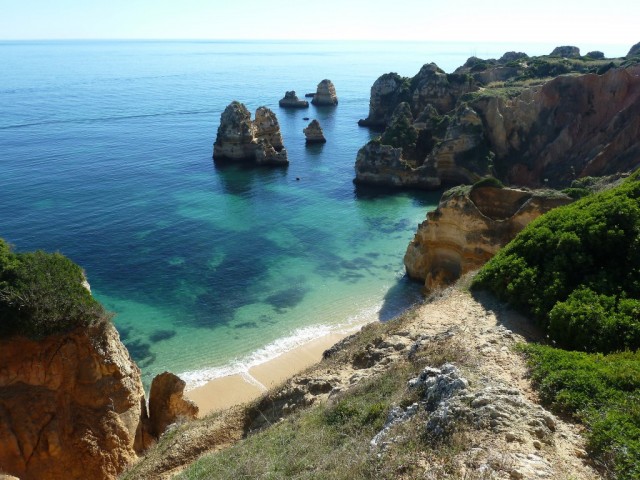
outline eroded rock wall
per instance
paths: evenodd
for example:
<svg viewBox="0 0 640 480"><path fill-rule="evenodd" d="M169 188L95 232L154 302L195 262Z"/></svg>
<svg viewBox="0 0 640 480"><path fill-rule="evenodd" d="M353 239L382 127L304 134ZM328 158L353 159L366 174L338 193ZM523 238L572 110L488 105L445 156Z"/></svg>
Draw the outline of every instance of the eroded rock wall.
<svg viewBox="0 0 640 480"><path fill-rule="evenodd" d="M404 260L407 273L411 278L425 282L426 291L451 284L466 272L479 268L501 248L514 238L525 226L540 215L551 209L572 202L570 198L556 192L490 187L458 187L445 192L436 210L428 214L426 221L420 224L414 238L407 248Z"/></svg>
<svg viewBox="0 0 640 480"><path fill-rule="evenodd" d="M120 341L117 331L111 323L103 323L84 329L78 329L66 334L53 335L39 341L16 337L0 340L0 468L22 479L112 479L136 458L136 434L140 435L141 418L146 417L143 387L139 370Z"/></svg>

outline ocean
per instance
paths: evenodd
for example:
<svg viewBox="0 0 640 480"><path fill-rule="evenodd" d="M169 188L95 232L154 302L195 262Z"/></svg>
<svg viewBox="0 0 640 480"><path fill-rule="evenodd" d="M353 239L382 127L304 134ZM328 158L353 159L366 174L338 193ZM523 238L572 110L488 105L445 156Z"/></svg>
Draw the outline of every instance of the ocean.
<svg viewBox="0 0 640 480"><path fill-rule="evenodd" d="M112 312L121 337L142 370L146 386L155 374L168 370L181 375L191 388L218 376L240 372L318 336L371 321L388 320L420 299L420 286L405 279L402 256L418 225L437 204L440 192L401 192L353 186L356 151L377 133L358 127L357 120L367 116L370 87L379 75L391 71L413 77L424 63L434 62L451 72L470 56L497 57L514 46L418 43L202 41L0 42L0 235L21 251L39 249L62 252L84 268L94 295ZM252 111L264 104L278 116L290 161L289 168L237 166L216 167L212 161L212 146L223 109L234 99L242 102ZM301 98L326 77L334 81L340 105L291 111L278 108L278 101L287 90L295 90ZM306 147L302 130L308 123L304 116L319 120L328 143ZM536 46L530 54L548 53L553 46Z"/></svg>

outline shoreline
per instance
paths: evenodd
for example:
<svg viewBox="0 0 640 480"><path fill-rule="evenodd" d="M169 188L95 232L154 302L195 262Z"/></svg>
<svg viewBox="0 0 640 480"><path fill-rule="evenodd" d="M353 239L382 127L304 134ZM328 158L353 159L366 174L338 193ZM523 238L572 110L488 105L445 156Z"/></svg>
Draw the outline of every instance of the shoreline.
<svg viewBox="0 0 640 480"><path fill-rule="evenodd" d="M358 331L369 321L346 329L330 331L316 338L308 340L261 363L250 367L244 371L211 379L204 384L191 389L185 392L184 396L195 403L199 408L199 418L214 412L219 411L254 400L272 388L283 383L290 378L322 360L323 352L339 341Z"/></svg>

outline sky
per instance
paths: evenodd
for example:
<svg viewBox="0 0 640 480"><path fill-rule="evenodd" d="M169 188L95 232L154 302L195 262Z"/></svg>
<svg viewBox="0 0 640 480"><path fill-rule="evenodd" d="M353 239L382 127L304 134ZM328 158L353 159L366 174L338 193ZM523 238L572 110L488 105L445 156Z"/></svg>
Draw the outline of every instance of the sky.
<svg viewBox="0 0 640 480"><path fill-rule="evenodd" d="M515 0L316 0L308 2L284 0L0 0L0 40L64 39L336 39L486 42L538 42L577 45L581 43L609 45L613 44L630 46L640 41L640 0L535 0L527 2Z"/></svg>

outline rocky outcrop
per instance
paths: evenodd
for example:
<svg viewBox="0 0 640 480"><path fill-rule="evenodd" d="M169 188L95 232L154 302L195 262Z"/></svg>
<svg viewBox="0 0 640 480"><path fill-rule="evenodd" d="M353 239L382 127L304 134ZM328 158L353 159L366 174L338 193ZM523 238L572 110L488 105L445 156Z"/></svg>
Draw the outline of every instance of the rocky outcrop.
<svg viewBox="0 0 640 480"><path fill-rule="evenodd" d="M395 109L400 102L408 100L408 90L406 87L406 79L395 73L387 73L379 77L374 83L371 88L370 97L369 113L367 118L359 120L358 124L361 126L384 127L388 124Z"/></svg>
<svg viewBox="0 0 640 480"><path fill-rule="evenodd" d="M436 210L427 214L427 220L420 224L414 238L407 249L404 259L407 274L412 278L424 282L427 292L437 287L449 285L466 272L477 269L487 261L502 247L514 238L527 224L540 215L551 209L572 202L570 198L557 192L545 191L533 191L487 186L457 187L444 193Z"/></svg>
<svg viewBox="0 0 640 480"><path fill-rule="evenodd" d="M152 381L149 398L150 430L152 434L158 437L166 430L168 426L177 422L181 422L196 419L198 414L198 407L190 400L184 398L184 394L185 382L175 375L169 372L165 372L156 376Z"/></svg>
<svg viewBox="0 0 640 480"><path fill-rule="evenodd" d="M569 58L580 58L580 48L573 46L557 46L550 54L550 56Z"/></svg>
<svg viewBox="0 0 640 480"><path fill-rule="evenodd" d="M600 51L591 51L586 54L586 57L588 57L592 59L604 59L605 57L604 53Z"/></svg>
<svg viewBox="0 0 640 480"><path fill-rule="evenodd" d="M463 94L477 90L479 88L466 75L450 74L444 73L434 62L423 66L418 74L412 80L412 84L416 86L412 91L410 104L414 116L423 111L427 105L432 105L441 114L448 112L454 108L459 98Z"/></svg>
<svg viewBox="0 0 640 480"><path fill-rule="evenodd" d="M318 84L316 92L312 100L311 104L318 106L334 106L338 104L338 98L336 94L336 90L334 84L329 79L324 79Z"/></svg>
<svg viewBox="0 0 640 480"><path fill-rule="evenodd" d="M213 151L213 160L218 161L252 161L258 164L271 165L284 165L288 164L287 152L283 145L279 124L276 115L266 107L259 107L256 112L255 118L252 122L250 113L242 103L234 101L226 108L222 114Z"/></svg>
<svg viewBox="0 0 640 480"><path fill-rule="evenodd" d="M129 464L137 458L135 449L136 437L142 435L141 419L146 416L144 393L139 370L120 341L118 333L111 323L106 322L90 327L77 329L69 333L52 335L38 341L20 337L13 337L0 341L0 468L22 479L113 479Z"/></svg>
<svg viewBox="0 0 640 480"><path fill-rule="evenodd" d="M382 144L378 141L371 141L359 150L355 165L356 176L354 180L355 183L392 186L397 187L405 187L433 189L440 187L440 180L431 172L423 166L414 167L402 157L402 148L396 148L392 146Z"/></svg>
<svg viewBox="0 0 640 480"><path fill-rule="evenodd" d="M511 99L497 96L480 98L471 104L483 120L484 133L495 156L495 167L502 179L510 184L537 187L544 185L559 187L568 186L574 179L589 176L600 176L634 170L640 163L640 67L627 69L611 69L603 75L560 76L539 87L529 88Z"/></svg>
<svg viewBox="0 0 640 480"><path fill-rule="evenodd" d="M303 129L303 133L304 133L307 144L324 143L326 142L326 138L324 136L323 131L318 121L314 118L307 127Z"/></svg>
<svg viewBox="0 0 640 480"><path fill-rule="evenodd" d="M415 144L402 144L401 157L397 157L390 148L366 146L359 152L356 162L356 182L373 183L384 185L429 188L473 182L487 175L496 176L507 184L536 188L547 186L562 188L570 185L573 180L588 176L604 176L636 169L640 163L640 75L640 66L625 68L614 68L601 75L560 76L539 86L523 88L519 91L487 88L475 93L461 97L455 109L442 114L435 104L421 102L416 90L409 105L411 111L420 111L413 124L417 132ZM387 140L396 136L386 132L393 129L392 117L381 141L382 145L401 146ZM436 71L426 69L433 76L441 75Z"/></svg>
<svg viewBox="0 0 640 480"><path fill-rule="evenodd" d="M640 42L638 42L638 43L632 46L627 55L627 57L631 57L633 56L640 55Z"/></svg>
<svg viewBox="0 0 640 480"><path fill-rule="evenodd" d="M305 100L300 100L296 95L295 91L287 91L284 96L279 102L279 106L282 108L308 108L309 102Z"/></svg>

